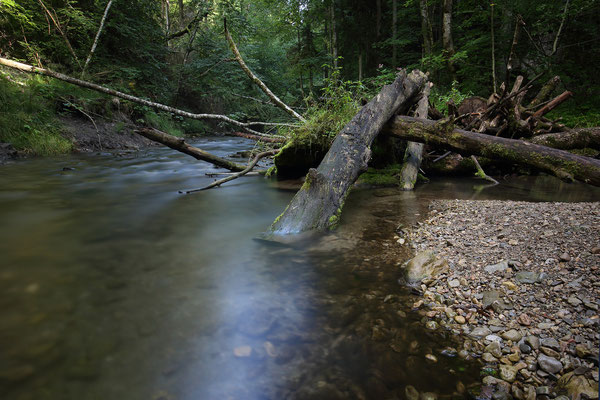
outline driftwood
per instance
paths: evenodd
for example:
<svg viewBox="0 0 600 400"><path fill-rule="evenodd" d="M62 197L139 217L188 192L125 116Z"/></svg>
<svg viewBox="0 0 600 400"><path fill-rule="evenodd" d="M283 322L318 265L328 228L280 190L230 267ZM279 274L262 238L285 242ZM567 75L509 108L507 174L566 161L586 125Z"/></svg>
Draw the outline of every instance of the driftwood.
<svg viewBox="0 0 600 400"><path fill-rule="evenodd" d="M426 76L418 70L408 74L401 70L393 84L384 86L380 93L361 109L336 137L325 157L317 169L310 169L303 186L296 194L286 209L274 222L266 234L271 235L292 234L312 230L327 230L337 225L348 191L359 175L366 170L371 153L370 146L382 127L399 108L412 104L414 98L421 91L427 80Z"/></svg>
<svg viewBox="0 0 600 400"><path fill-rule="evenodd" d="M250 172L255 166L259 160L267 156L275 155L279 150L269 150L271 151L262 152L256 155L253 159L248 165L245 169L237 173L230 175L225 178L216 181L202 188L185 191L180 191L180 193L184 193L188 194L213 188L222 185L222 184L238 178Z"/></svg>
<svg viewBox="0 0 600 400"><path fill-rule="evenodd" d="M144 128L133 131L153 141L157 142L200 160L208 162L231 171L244 171L247 167L241 164L235 163L219 157L200 149L186 143L184 139L170 135L153 128Z"/></svg>
<svg viewBox="0 0 600 400"><path fill-rule="evenodd" d="M422 142L465 154L470 154L499 160L503 162L514 163L531 167L541 171L550 173L564 180L572 181L577 180L600 187L600 160L594 159L573 154L563 150L555 149L523 141L492 136L453 128L452 124L399 116L392 119L384 128L384 132L406 140Z"/></svg>
<svg viewBox="0 0 600 400"><path fill-rule="evenodd" d="M273 125L277 126L277 123L253 122L243 123L223 115L215 114L197 114L188 112L172 107L133 96L105 87L90 82L75 78L47 69L21 63L0 57L0 64L12 68L26 72L50 77L64 81L68 83L117 97L150 107L159 110L167 112L184 117L199 120L211 119L237 126L253 134L260 136L266 136L263 134L253 130L249 127L256 125L264 125L266 126Z"/></svg>

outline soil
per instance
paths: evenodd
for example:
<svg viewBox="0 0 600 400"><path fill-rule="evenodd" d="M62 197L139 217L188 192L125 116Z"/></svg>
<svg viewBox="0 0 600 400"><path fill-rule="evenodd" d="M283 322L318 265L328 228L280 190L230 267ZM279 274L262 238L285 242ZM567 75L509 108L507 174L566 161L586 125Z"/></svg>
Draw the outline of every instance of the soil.
<svg viewBox="0 0 600 400"><path fill-rule="evenodd" d="M482 388L478 398L507 398L528 399L543 398L598 398L598 378L600 283L600 203L536 203L505 201L437 201L431 204L429 218L406 231L406 243L411 245L415 252L433 251L437 260L446 260L449 268L446 273L423 279L415 290L421 296L413 303L413 310L423 315L423 323L436 325L451 331L464 342L459 357L481 359Z"/></svg>
<svg viewBox="0 0 600 400"><path fill-rule="evenodd" d="M74 116L63 116L60 120L64 126L65 130L64 136L73 142L75 152L90 152L110 150L137 150L151 146L156 146L157 144L133 132L135 126L129 121L122 122L106 121L99 119L94 120L95 125L88 119L84 119Z"/></svg>

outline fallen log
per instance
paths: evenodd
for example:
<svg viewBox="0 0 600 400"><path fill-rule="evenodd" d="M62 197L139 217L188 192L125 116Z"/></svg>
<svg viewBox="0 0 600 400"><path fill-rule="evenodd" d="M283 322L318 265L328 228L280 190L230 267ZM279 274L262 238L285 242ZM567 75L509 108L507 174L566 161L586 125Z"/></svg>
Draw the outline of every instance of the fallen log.
<svg viewBox="0 0 600 400"><path fill-rule="evenodd" d="M298 233L311 230L327 230L337 225L348 191L359 175L366 170L371 155L370 146L382 127L399 108L411 105L415 96L421 91L427 80L426 76L421 71L413 71L410 75L402 70L393 83L384 87L379 94L361 109L336 137L327 153L317 169L311 168L306 176L305 182L284 211L275 221L267 232L267 236Z"/></svg>
<svg viewBox="0 0 600 400"><path fill-rule="evenodd" d="M533 137L530 141L533 143L558 149L567 150L573 149L592 148L600 151L600 127L594 127L592 128L579 128L570 130L563 132L544 134Z"/></svg>
<svg viewBox="0 0 600 400"><path fill-rule="evenodd" d="M438 122L402 116L396 116L384 127L383 132L406 140L417 141L465 154L481 156L505 162L515 163L535 168L535 169L553 174L561 179L570 181L577 180L600 187L600 160L594 159L573 154L563 150L555 149L523 141L498 137L457 129L447 122Z"/></svg>
<svg viewBox="0 0 600 400"><path fill-rule="evenodd" d="M153 128L141 128L133 131L153 141L157 142L195 158L235 172L246 170L246 165L235 163L219 157L200 149L186 143L184 139L170 135Z"/></svg>
<svg viewBox="0 0 600 400"><path fill-rule="evenodd" d="M156 109L191 119L202 120L210 119L225 122L239 127L253 134L261 136L261 133L251 129L250 126L257 125L280 125L276 123L267 123L253 122L245 123L235 120L224 115L214 114L197 114L188 112L172 107L140 98L99 85L86 81L68 76L45 68L41 68L0 57L0 65L2 65L28 73L37 74L50 77L64 81L68 83L127 100Z"/></svg>
<svg viewBox="0 0 600 400"><path fill-rule="evenodd" d="M236 136L267 143L285 143L287 139L283 137L273 136L260 136L253 134L242 132L229 132L228 135Z"/></svg>

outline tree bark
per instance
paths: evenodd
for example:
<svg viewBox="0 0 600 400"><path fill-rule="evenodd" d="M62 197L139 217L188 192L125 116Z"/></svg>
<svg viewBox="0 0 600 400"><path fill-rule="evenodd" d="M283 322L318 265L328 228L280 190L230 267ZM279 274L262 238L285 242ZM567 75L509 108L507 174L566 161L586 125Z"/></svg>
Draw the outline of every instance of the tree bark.
<svg viewBox="0 0 600 400"><path fill-rule="evenodd" d="M109 10L112 4L113 0L109 0L107 4L102 18L96 35L94 41L84 65L80 77L83 79L87 68L89 64L97 46L98 41L103 29Z"/></svg>
<svg viewBox="0 0 600 400"><path fill-rule="evenodd" d="M431 24L429 18L427 4L427 0L420 0L420 5L421 27L423 43L423 55L427 56L431 55L432 51L433 43L433 37Z"/></svg>
<svg viewBox="0 0 600 400"><path fill-rule="evenodd" d="M400 175L400 189L408 191L413 190L417 179L418 173L422 160L424 145L423 143L413 142L408 142L403 165ZM428 100L432 83L427 83L423 90L421 99L419 100L417 110L415 114L417 118L422 118L427 119L429 107Z"/></svg>
<svg viewBox="0 0 600 400"><path fill-rule="evenodd" d="M452 58L455 54L455 50L452 37L452 0L443 0L443 12L442 35L442 42L445 55L447 62L447 67L453 81L457 80L456 73L456 67L454 62Z"/></svg>
<svg viewBox="0 0 600 400"><path fill-rule="evenodd" d="M0 65L4 65L22 71L46 76L61 80L75 85L124 99L156 109L184 117L199 120L210 119L222 121L242 128L253 134L261 136L266 136L248 127L255 125L272 125L274 124L257 122L243 123L232 119L224 115L214 114L196 114L188 112L172 107L133 96L89 82L68 76L48 69L40 68L17 62L4 58L0 57Z"/></svg>
<svg viewBox="0 0 600 400"><path fill-rule="evenodd" d="M561 179L571 181L575 179L596 186L600 186L600 160L576 155L563 150L555 149L519 140L515 140L456 129L446 122L438 122L408 117L396 117L382 130L386 133L406 140L417 141L444 148L460 153L486 157L505 162L520 164L553 174Z"/></svg>
<svg viewBox="0 0 600 400"><path fill-rule="evenodd" d="M345 199L351 186L360 174L366 170L370 155L370 145L383 126L400 107L410 105L413 99L421 90L427 79L421 71L414 71L408 75L402 70L392 85L385 85L381 92L370 101L342 130L336 137L330 149L317 169L310 169L303 186L296 194L284 212L277 218L268 231L268 235L281 235L297 233L312 230L324 230L333 228L337 225Z"/></svg>
<svg viewBox="0 0 600 400"><path fill-rule="evenodd" d="M334 69L338 69L338 59L337 36L336 26L335 9L335 1L333 0L331 6L331 16L330 14L331 19L332 41L332 49L333 65Z"/></svg>
<svg viewBox="0 0 600 400"><path fill-rule="evenodd" d="M543 107L541 108L531 116L535 118L540 117L551 111L565 101L572 97L573 93L569 91L565 91L560 95L555 98Z"/></svg>
<svg viewBox="0 0 600 400"><path fill-rule="evenodd" d="M566 150L589 148L600 150L600 127L594 127L592 128L582 128L574 129L564 132L544 134L533 137L530 141L533 143L554 148Z"/></svg>
<svg viewBox="0 0 600 400"><path fill-rule="evenodd" d="M224 26L225 34L229 44L230 48L239 64L242 69L253 82L279 107L283 110L297 119L304 122L306 119L296 112L278 98L248 67L244 61L240 53L227 28L226 20L224 18Z"/></svg>
<svg viewBox="0 0 600 400"><path fill-rule="evenodd" d="M544 84L536 96L531 102L528 106L528 108L533 109L546 101L551 95L554 90L557 86L560 81L560 76L555 76Z"/></svg>
<svg viewBox="0 0 600 400"><path fill-rule="evenodd" d="M392 48L392 67L396 69L397 53L397 46L396 42L397 38L397 0L393 0L392 5L392 14L393 12L392 20L392 41L393 39Z"/></svg>
<svg viewBox="0 0 600 400"><path fill-rule="evenodd" d="M236 172L245 170L247 166L233 162L232 162L214 155L186 143L184 139L173 136L152 128L144 128L135 130L135 132L151 140L159 143L200 160L208 162L220 167Z"/></svg>

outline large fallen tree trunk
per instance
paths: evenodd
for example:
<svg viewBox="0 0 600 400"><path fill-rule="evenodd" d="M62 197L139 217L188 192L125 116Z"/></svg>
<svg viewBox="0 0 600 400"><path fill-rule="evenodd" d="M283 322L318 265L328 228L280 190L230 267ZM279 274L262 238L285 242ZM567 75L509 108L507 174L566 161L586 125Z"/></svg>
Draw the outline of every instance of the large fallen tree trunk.
<svg viewBox="0 0 600 400"><path fill-rule="evenodd" d="M592 128L579 128L570 130L563 132L545 134L536 136L531 139L531 142L537 144L564 150L590 148L600 150L600 127L594 127Z"/></svg>
<svg viewBox="0 0 600 400"><path fill-rule="evenodd" d="M370 145L383 126L399 108L412 104L412 100L422 89L427 80L424 74L419 71L415 71L408 75L402 70L393 83L384 87L342 130L336 137L325 157L317 169L310 169L306 177L306 181L285 210L270 227L268 234L285 234L298 233L311 230L323 230L336 226L349 189L359 175L367 169L367 164L370 158Z"/></svg>
<svg viewBox="0 0 600 400"><path fill-rule="evenodd" d="M441 147L460 153L485 157L505 162L515 163L528 166L553 174L562 179L571 181L575 179L600 187L600 160L594 159L573 154L563 150L559 150L523 141L492 136L453 128L451 124L443 122L437 122L409 117L397 116L390 121L384 128L384 132L406 140L423 142L434 146Z"/></svg>

